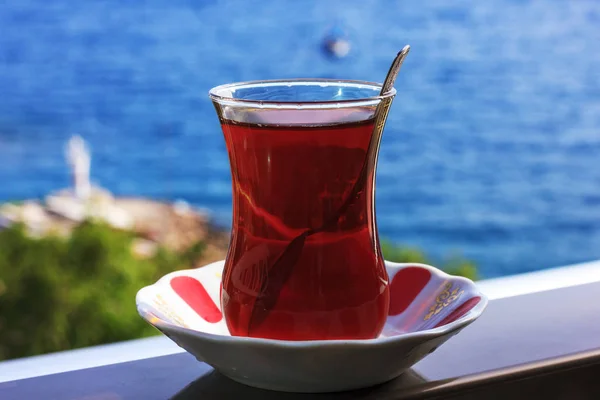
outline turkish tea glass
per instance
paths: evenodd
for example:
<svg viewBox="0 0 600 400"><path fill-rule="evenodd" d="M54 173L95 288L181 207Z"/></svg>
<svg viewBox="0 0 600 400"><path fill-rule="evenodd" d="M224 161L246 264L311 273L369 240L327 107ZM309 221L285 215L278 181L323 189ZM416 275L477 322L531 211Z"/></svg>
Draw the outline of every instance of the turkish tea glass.
<svg viewBox="0 0 600 400"><path fill-rule="evenodd" d="M233 217L231 239L222 278L221 303L227 325L232 335L288 340L367 339L378 337L388 313L389 297L388 278L384 265L377 232L374 197L376 165L382 130L396 90L380 95L381 85L367 82L314 79L298 79L236 83L215 87L209 93L221 123L231 167L233 204Z"/></svg>

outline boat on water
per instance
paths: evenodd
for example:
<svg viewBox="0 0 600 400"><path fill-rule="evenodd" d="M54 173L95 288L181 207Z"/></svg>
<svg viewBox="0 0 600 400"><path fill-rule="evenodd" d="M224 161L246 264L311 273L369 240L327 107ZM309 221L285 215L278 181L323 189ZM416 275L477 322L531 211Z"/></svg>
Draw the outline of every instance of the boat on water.
<svg viewBox="0 0 600 400"><path fill-rule="evenodd" d="M331 57L339 59L346 57L350 53L351 47L352 47L347 33L340 24L336 25L328 32L323 40L322 46L325 53Z"/></svg>

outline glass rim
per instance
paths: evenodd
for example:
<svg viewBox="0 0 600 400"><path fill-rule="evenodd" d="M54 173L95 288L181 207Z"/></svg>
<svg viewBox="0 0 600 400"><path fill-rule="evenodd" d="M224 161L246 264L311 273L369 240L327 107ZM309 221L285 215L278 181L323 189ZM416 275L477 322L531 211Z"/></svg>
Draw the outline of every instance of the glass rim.
<svg viewBox="0 0 600 400"><path fill-rule="evenodd" d="M264 109L310 109L339 108L376 105L384 99L392 97L396 95L396 89L392 87L389 91L382 95L379 94L382 87L381 83L358 80L354 80L319 78L293 78L290 79L256 80L230 83L216 86L209 90L209 96L212 101L221 105L240 106L250 107ZM302 101L262 100L234 98L233 93L236 89L243 88L285 86L321 86L325 84L327 86L336 86L371 89L377 92L377 95L351 99L312 100ZM223 94L223 92L228 93L230 95Z"/></svg>

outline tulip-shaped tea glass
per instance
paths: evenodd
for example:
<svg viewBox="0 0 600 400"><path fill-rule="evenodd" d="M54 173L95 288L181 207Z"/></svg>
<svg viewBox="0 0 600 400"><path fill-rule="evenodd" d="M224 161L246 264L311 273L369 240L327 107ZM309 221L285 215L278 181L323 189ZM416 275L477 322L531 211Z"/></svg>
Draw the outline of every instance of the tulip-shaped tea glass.
<svg viewBox="0 0 600 400"><path fill-rule="evenodd" d="M224 85L211 89L210 94L220 120L230 161L233 187L233 219L231 239L222 279L221 304L231 335L289 340L362 339L376 338L381 331L388 312L389 296L388 281L377 234L374 197L375 171L382 130L396 90L381 94L381 85L367 82L311 79L248 82Z"/></svg>

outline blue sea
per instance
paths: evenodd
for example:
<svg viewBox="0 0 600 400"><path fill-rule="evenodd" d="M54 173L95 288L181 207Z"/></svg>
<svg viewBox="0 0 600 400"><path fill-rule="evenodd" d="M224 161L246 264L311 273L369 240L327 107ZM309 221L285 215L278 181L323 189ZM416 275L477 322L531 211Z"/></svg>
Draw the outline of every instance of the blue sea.
<svg viewBox="0 0 600 400"><path fill-rule="evenodd" d="M471 1L300 1L108 0L104 1L46 0L10 0L0 3L0 201L37 197L70 184L63 148L70 135L81 134L92 149L92 180L117 194L184 200L212 211L225 226L231 222L231 194L229 165L222 135L206 91L218 84L243 80L297 77L347 78L382 81L393 55L407 43L413 47L396 84L398 91L383 138L377 174L377 217L381 235L397 242L421 247L437 258L459 253L476 261L487 278L600 258L600 1L503 0ZM347 58L334 60L322 52L321 42L333 26L345 30L353 46Z"/></svg>

